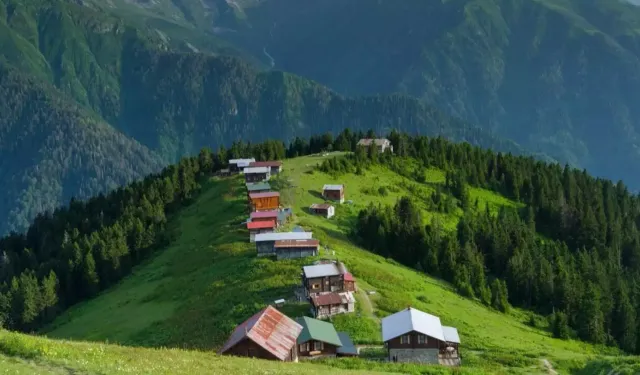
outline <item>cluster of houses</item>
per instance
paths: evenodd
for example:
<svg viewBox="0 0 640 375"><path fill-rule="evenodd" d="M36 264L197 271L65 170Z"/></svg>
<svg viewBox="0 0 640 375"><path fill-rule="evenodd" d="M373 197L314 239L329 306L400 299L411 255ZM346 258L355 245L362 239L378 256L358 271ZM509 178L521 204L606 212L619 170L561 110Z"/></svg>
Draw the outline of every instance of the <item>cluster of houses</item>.
<svg viewBox="0 0 640 375"><path fill-rule="evenodd" d="M301 278L301 297L309 301L311 317L289 318L271 305L263 309L238 326L220 350L220 354L296 362L300 359L327 357L358 356L359 352L346 332L338 332L331 323L323 320L338 314L355 312L355 293L357 288L355 279L342 262L326 260L302 267ZM232 159L224 173L244 173L249 203L249 218L246 223L250 242L255 243L258 257L273 256L277 259L300 258L319 255L319 241L300 228L287 232L276 232L277 228L286 223L291 213L291 209L281 207L279 192L271 190L269 179L282 171L282 162L276 161L257 162L253 159ZM389 361L402 362L437 363L451 365L460 365L458 347L460 340L456 328L443 326L437 317L410 307L382 319L382 336ZM322 195L325 200L343 203L345 199L345 185L324 185ZM309 207L310 213L330 218L335 215L335 206L325 203L316 203ZM357 145L368 147L374 143L382 153L393 149L389 141L384 139L363 139ZM285 302L279 299L276 304Z"/></svg>
<svg viewBox="0 0 640 375"><path fill-rule="evenodd" d="M359 352L346 332L337 332L332 323L309 317L299 317L293 320L272 306L268 306L237 326L218 354L294 362L300 359L308 359L328 357L358 356ZM431 364L460 365L458 350L460 339L456 328L443 326L438 317L409 307L382 319L382 337L387 354L387 360L391 362L409 362Z"/></svg>

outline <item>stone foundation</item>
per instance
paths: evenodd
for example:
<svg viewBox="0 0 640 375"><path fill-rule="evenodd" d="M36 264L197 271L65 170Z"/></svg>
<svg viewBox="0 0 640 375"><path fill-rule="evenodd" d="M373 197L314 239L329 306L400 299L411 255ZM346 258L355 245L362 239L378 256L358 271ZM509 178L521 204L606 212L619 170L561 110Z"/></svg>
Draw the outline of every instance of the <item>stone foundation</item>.
<svg viewBox="0 0 640 375"><path fill-rule="evenodd" d="M398 362L413 362L422 363L439 364L438 353L438 349L390 349L389 354L389 361L393 361L393 357L397 355Z"/></svg>

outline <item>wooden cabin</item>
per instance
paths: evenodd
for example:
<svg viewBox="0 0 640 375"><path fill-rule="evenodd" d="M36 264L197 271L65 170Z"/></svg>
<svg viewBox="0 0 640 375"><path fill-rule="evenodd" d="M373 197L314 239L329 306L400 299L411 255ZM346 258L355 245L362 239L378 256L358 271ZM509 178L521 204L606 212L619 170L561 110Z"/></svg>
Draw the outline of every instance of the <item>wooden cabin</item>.
<svg viewBox="0 0 640 375"><path fill-rule="evenodd" d="M296 318L296 322L302 326L303 328L297 339L298 352L301 359L336 357L338 349L343 345L337 332L331 323L307 317Z"/></svg>
<svg viewBox="0 0 640 375"><path fill-rule="evenodd" d="M312 256L317 256L319 251L319 241L315 239L305 239L303 240L279 240L274 242L274 247L277 259L278 260L284 259L301 258ZM306 233L304 232L294 232L297 233Z"/></svg>
<svg viewBox="0 0 640 375"><path fill-rule="evenodd" d="M282 172L282 167L283 163L280 161L260 161L256 162L252 162L249 167L268 167L270 170L271 175L274 175L279 173Z"/></svg>
<svg viewBox="0 0 640 375"><path fill-rule="evenodd" d="M320 294L332 292L352 292L356 290L355 281L350 273L349 273L340 261L335 263L329 263L306 266L303 267L302 278L302 284L305 290L306 296L311 296L316 294Z"/></svg>
<svg viewBox="0 0 640 375"><path fill-rule="evenodd" d="M273 233L276 227L276 220L271 220L269 221L255 221L247 222L247 229L249 230L250 238L251 243L255 242L255 235L263 233Z"/></svg>
<svg viewBox="0 0 640 375"><path fill-rule="evenodd" d="M239 172L244 170L244 168L249 167L249 166L252 162L256 162L254 158L247 158L243 159L230 159L228 162L228 167L231 173L239 173Z"/></svg>
<svg viewBox="0 0 640 375"><path fill-rule="evenodd" d="M253 183L265 181L270 179L270 168L266 167L246 167L243 171L245 178L245 183Z"/></svg>
<svg viewBox="0 0 640 375"><path fill-rule="evenodd" d="M323 197L327 200L336 201L342 203L344 202L345 196L344 185L332 185L328 184L323 186Z"/></svg>
<svg viewBox="0 0 640 375"><path fill-rule="evenodd" d="M268 211L255 211L250 213L250 221L254 222L265 221L267 222L274 221L276 222L276 227L277 227L281 224L279 221L279 211L277 210L270 210Z"/></svg>
<svg viewBox="0 0 640 375"><path fill-rule="evenodd" d="M220 350L219 354L292 362L298 362L297 339L302 330L302 326L273 307L268 306L241 324L237 326L227 341Z"/></svg>
<svg viewBox="0 0 640 375"><path fill-rule="evenodd" d="M355 311L355 298L351 292L344 292L340 293L334 292L311 295L310 300L312 306L311 311L314 317L321 319L344 313L350 313Z"/></svg>
<svg viewBox="0 0 640 375"><path fill-rule="evenodd" d="M382 335L388 354L389 361L456 365L460 364L458 349L460 341L457 330L453 327L443 327L438 317L410 307L382 319Z"/></svg>
<svg viewBox="0 0 640 375"><path fill-rule="evenodd" d="M369 147L373 144L378 148L378 152L383 153L387 150L393 152L393 147L391 143L388 139L374 139L367 138L363 139L360 139L357 145L357 146L362 147Z"/></svg>
<svg viewBox="0 0 640 375"><path fill-rule="evenodd" d="M278 210L280 203L280 192L265 192L261 193L249 193L250 207L251 211L265 211Z"/></svg>
<svg viewBox="0 0 640 375"><path fill-rule="evenodd" d="M310 213L323 216L326 218L330 218L334 216L335 214L335 209L333 205L327 204L312 204L309 209Z"/></svg>
<svg viewBox="0 0 640 375"><path fill-rule="evenodd" d="M269 233L257 234L255 237L256 248L258 256L277 256L275 245L276 241L297 240L308 240L312 239L312 232L279 232L275 233Z"/></svg>

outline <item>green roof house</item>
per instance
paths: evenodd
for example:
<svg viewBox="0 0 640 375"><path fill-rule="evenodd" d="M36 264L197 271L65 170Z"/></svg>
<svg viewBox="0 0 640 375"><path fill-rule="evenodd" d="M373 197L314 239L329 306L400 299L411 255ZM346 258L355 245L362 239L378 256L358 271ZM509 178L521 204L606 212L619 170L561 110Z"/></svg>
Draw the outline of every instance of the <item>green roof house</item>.
<svg viewBox="0 0 640 375"><path fill-rule="evenodd" d="M343 345L337 332L332 324L327 322L307 317L299 317L295 321L303 327L303 328L297 340L299 355L302 358L335 357L337 353L337 349Z"/></svg>
<svg viewBox="0 0 640 375"><path fill-rule="evenodd" d="M252 193L269 192L271 189L270 184L266 182L257 182L255 183L246 183L246 185L248 193Z"/></svg>

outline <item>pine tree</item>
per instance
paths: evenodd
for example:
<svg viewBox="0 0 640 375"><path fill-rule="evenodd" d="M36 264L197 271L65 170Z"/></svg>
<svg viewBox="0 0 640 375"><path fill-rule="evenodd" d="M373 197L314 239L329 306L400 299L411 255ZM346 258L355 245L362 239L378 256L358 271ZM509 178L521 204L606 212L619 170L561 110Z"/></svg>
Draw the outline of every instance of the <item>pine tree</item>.
<svg viewBox="0 0 640 375"><path fill-rule="evenodd" d="M580 309L578 315L578 333L580 338L584 340L596 343L605 343L604 321L604 317L601 310L600 303L600 294L596 287L590 282L587 286L586 291L581 301Z"/></svg>
<svg viewBox="0 0 640 375"><path fill-rule="evenodd" d="M82 270L84 285L84 289L86 297L92 297L98 292L99 288L99 279L98 275L96 271L96 266L95 261L93 255L90 250L85 254L84 261L82 266Z"/></svg>
<svg viewBox="0 0 640 375"><path fill-rule="evenodd" d="M42 284L41 289L42 300L43 320L47 322L51 321L55 316L57 312L58 302L58 280L56 274L52 269L47 277L42 280Z"/></svg>
<svg viewBox="0 0 640 375"><path fill-rule="evenodd" d="M570 328L569 328L567 315L561 311L556 311L551 318L551 325L553 336L557 338L566 339L570 338Z"/></svg>

